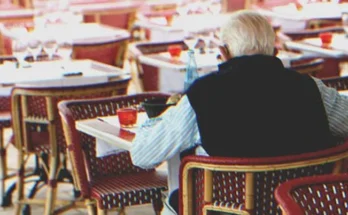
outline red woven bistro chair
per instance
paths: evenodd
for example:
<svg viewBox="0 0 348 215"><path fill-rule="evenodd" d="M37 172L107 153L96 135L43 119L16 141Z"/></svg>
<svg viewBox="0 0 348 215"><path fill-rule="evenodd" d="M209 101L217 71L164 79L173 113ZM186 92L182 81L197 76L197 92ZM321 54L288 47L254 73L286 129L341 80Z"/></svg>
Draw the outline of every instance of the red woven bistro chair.
<svg viewBox="0 0 348 215"><path fill-rule="evenodd" d="M290 180L279 185L275 191L275 197L282 211L282 215L301 215L324 214L348 214L348 200L347 196L348 192L348 174L338 174L334 175L314 176Z"/></svg>
<svg viewBox="0 0 348 215"><path fill-rule="evenodd" d="M12 125L15 145L18 150L18 164L17 183L16 187L17 193L17 200L14 214L20 215L23 206L25 206L22 213L27 214L29 209L28 205L35 204L40 204L45 205L45 215L53 214L56 205L62 205L66 206L72 202L57 199L57 182L74 182L74 175L67 169L66 146L66 142L58 112L57 103L62 100L85 98L92 98L103 97L126 94L130 79L129 76L117 80L100 83L84 85L66 86L53 86L53 82L49 84L51 86L16 86L12 91L11 109L12 113ZM24 191L24 186L25 172L28 156L35 155L40 158L40 163L42 167L41 171L38 173L40 177L28 195ZM45 199L35 198L36 186L47 185L47 193Z"/></svg>
<svg viewBox="0 0 348 215"><path fill-rule="evenodd" d="M154 169L150 169L144 170L133 165L130 156L129 152L122 152L118 154L110 155L100 158L96 157L96 139L93 137L76 130L74 121L105 116L116 115L116 110L123 107L135 106L147 100L155 98L168 98L168 94L154 93L145 93L140 94L88 100L67 101L59 103L59 110L62 118L63 126L73 167L77 176L77 183L88 208L89 214L93 214L97 205L98 215L107 214L107 210L118 208L122 215L126 206L152 203L154 209L157 215L163 206L161 198L161 192L167 189L167 175L163 173L158 172Z"/></svg>
<svg viewBox="0 0 348 215"><path fill-rule="evenodd" d="M142 87L144 91L159 91L159 72L158 67L154 67L154 66L142 63L137 58L141 55L146 55L159 53L163 52L167 52L168 46L173 45L181 45L183 48L183 50L187 50L188 48L184 42L185 41L172 41L170 42L142 42L134 44L130 48L130 53L135 61L137 68L139 76L142 82Z"/></svg>
<svg viewBox="0 0 348 215"><path fill-rule="evenodd" d="M339 91L346 90L348 90L348 76L344 76L342 77L337 77L325 78L321 79L323 83L329 87L334 88Z"/></svg>
<svg viewBox="0 0 348 215"><path fill-rule="evenodd" d="M325 150L297 155L262 158L242 158L222 157L188 156L183 159L180 168L180 184L179 193L180 199L179 204L180 215L190 215L194 214L198 215L207 214L211 211L225 212L237 214L262 215L266 214L270 215L281 214L274 197L274 190L279 184L291 179L308 176L342 172L342 160L348 156L348 141L343 144Z"/></svg>

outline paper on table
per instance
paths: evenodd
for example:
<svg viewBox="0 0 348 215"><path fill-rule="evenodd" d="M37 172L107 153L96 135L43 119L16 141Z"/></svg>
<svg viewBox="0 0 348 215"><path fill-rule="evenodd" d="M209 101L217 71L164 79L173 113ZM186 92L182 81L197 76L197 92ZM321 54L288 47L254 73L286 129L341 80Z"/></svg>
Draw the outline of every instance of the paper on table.
<svg viewBox="0 0 348 215"><path fill-rule="evenodd" d="M96 156L98 157L102 157L114 154L118 154L127 150L121 149L112 144L106 142L98 138L96 140ZM146 114L147 113L138 113L137 118L137 124L135 127L129 128L122 128L124 129L134 133L136 133L138 126L139 126L148 118ZM111 116L109 117L100 117L104 122L117 127L121 127L120 126L117 116Z"/></svg>

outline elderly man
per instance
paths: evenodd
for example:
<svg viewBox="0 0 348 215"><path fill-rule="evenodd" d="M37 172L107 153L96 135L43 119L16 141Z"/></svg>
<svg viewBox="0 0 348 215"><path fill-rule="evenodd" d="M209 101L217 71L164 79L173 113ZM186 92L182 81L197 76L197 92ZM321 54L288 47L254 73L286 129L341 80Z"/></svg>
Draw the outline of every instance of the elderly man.
<svg viewBox="0 0 348 215"><path fill-rule="evenodd" d="M233 14L221 30L221 40L224 44L220 49L225 61L219 65L219 71L202 77L196 80L187 91L175 107L170 108L158 118L148 121L140 128L134 141L131 153L134 164L144 168L153 167L170 158L177 153L196 147L195 153L216 156L253 157L276 156L312 152L331 147L335 144L334 139L348 137L348 99L338 94L336 90L327 87L319 80L285 68L280 60L274 56L275 35L271 26L264 17L256 13L248 11L240 11ZM170 204L176 208L177 197L171 199Z"/></svg>

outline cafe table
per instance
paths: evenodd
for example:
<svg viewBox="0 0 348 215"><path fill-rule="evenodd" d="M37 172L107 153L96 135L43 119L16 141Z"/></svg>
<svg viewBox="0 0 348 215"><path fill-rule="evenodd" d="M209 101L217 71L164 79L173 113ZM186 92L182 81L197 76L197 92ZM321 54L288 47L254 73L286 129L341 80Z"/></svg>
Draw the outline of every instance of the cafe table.
<svg viewBox="0 0 348 215"><path fill-rule="evenodd" d="M145 29L149 31L149 40L153 42L159 42L179 40L183 40L186 32L190 32L201 33L209 31L215 31L220 28L223 23L229 18L229 14L215 14L217 15L209 14L194 14L177 16L173 16L172 21L168 21L166 17L167 16L165 13L161 16L153 17L141 17L135 21L134 25L140 28Z"/></svg>
<svg viewBox="0 0 348 215"><path fill-rule="evenodd" d="M101 157L113 154L118 153L125 150L128 151L132 148L132 141L136 135L137 127L129 128L121 128L117 116L109 116L107 117L103 117L92 119L83 120L77 121L75 125L77 130L87 134L96 138L96 149L97 157ZM180 157L178 153L174 157L167 161L168 181L168 191L169 193L179 187L178 181L179 173ZM137 125L140 125L148 118L145 112L139 112L138 114Z"/></svg>
<svg viewBox="0 0 348 215"><path fill-rule="evenodd" d="M183 91L183 86L185 73L186 69L186 65L188 61L188 55L187 51L182 51L179 59L175 60L171 58L169 52L155 53L157 54L139 55L138 57L140 64L147 65L152 67L156 69L158 73L157 83L151 83L157 86L158 91L169 93L175 93ZM205 75L213 71L217 71L220 60L216 57L219 55L219 51L216 47L215 49L206 50L205 54L201 54L199 50L195 50L195 57L198 69L199 76ZM291 67L291 61L301 59L302 55L298 53L295 53L283 51L279 51L277 57L281 59L285 67ZM143 78L145 81L146 79L144 76ZM145 70L143 75L145 76Z"/></svg>
<svg viewBox="0 0 348 215"><path fill-rule="evenodd" d="M302 40L296 41L289 41L285 43L287 47L291 49L318 55L321 56L327 57L340 58L347 57L348 53L348 39L346 35L344 34L333 34L332 41L330 44L324 44L322 43L320 38L319 37L307 38Z"/></svg>
<svg viewBox="0 0 348 215"><path fill-rule="evenodd" d="M348 3L338 3L333 1L331 2L326 2L310 3L301 5L293 3L265 8L266 7L254 7L254 9L262 14L271 18L273 23L280 26L283 32L299 30L302 30L308 26L308 24L319 22L323 20L331 22L338 24L340 22L342 13L344 12L348 12Z"/></svg>
<svg viewBox="0 0 348 215"><path fill-rule="evenodd" d="M77 46L78 47L84 47L86 50L85 52L93 52L93 46L97 46L99 45L120 42L130 39L130 33L126 30L97 23L80 23L76 24L47 24L45 28L36 27L28 33L28 37L33 36L39 39L44 40L46 37L58 39L63 36L66 38L71 40L75 50ZM14 39L23 37L22 33L12 26L0 23L0 30L4 40L5 52L6 54L11 55L12 51L11 46L11 40ZM91 50L87 50L90 46Z"/></svg>
<svg viewBox="0 0 348 215"><path fill-rule="evenodd" d="M75 86L100 83L130 77L128 73L119 68L115 67L91 60L74 60L70 62L58 60L54 61L41 61L29 63L26 67L21 68L17 68L14 62L5 62L4 64L0 64L0 96L9 96L13 86L67 86Z"/></svg>

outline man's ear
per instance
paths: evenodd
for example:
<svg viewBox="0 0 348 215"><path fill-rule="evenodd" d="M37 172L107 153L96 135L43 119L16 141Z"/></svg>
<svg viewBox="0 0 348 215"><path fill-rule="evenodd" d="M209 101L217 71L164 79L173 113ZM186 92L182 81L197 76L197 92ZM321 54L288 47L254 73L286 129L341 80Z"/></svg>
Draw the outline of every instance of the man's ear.
<svg viewBox="0 0 348 215"><path fill-rule="evenodd" d="M274 57L275 56L278 54L278 50L275 46L273 53Z"/></svg>
<svg viewBox="0 0 348 215"><path fill-rule="evenodd" d="M234 56L232 56L230 51L228 47L226 46L228 45L221 45L219 46L220 52L222 56L223 61L225 61L230 59Z"/></svg>

